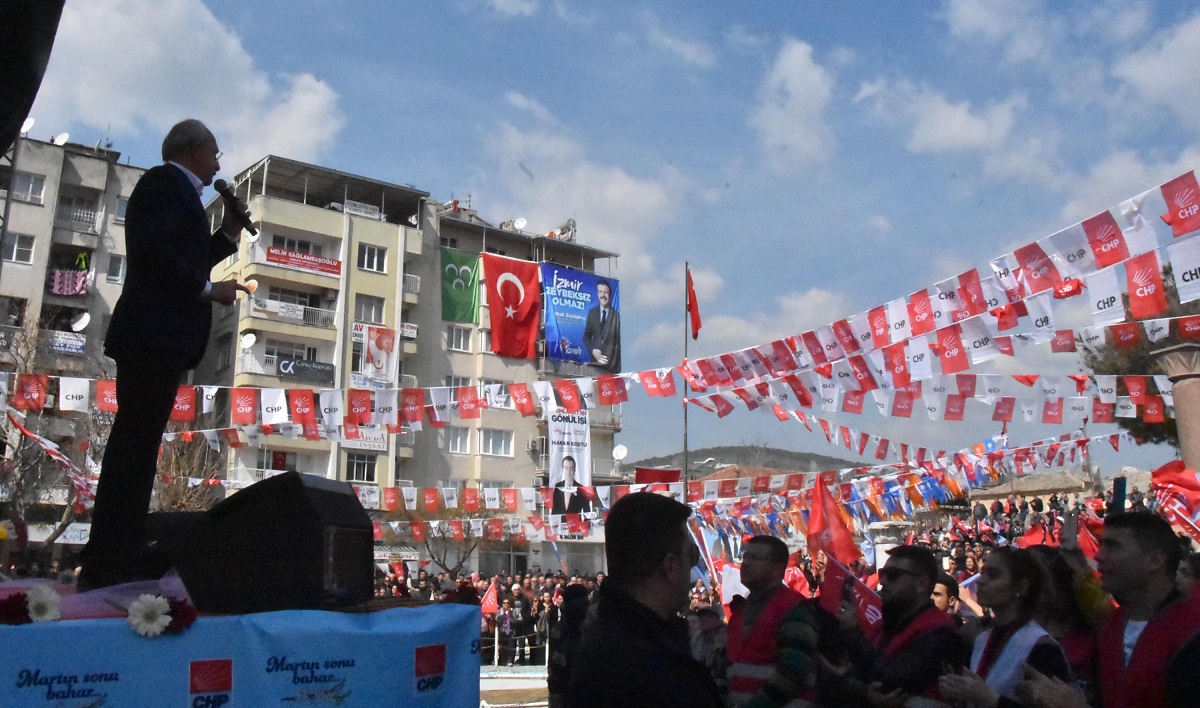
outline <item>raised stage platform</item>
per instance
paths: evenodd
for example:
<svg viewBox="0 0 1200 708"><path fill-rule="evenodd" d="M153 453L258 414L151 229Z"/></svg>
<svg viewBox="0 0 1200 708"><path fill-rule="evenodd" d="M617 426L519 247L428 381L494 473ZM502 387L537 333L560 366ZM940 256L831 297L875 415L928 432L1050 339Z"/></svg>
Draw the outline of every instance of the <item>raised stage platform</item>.
<svg viewBox="0 0 1200 708"><path fill-rule="evenodd" d="M203 616L182 635L138 636L113 604L126 607L143 592L178 593L177 579L76 594L54 585L63 597L63 620L19 625L0 625L0 646L6 647L4 668L0 670L0 706L110 707L115 706L274 706L323 705L362 706L478 706L480 702L479 607L464 605L439 605L360 612L286 611L236 616ZM23 587L18 583L0 584L0 599Z"/></svg>

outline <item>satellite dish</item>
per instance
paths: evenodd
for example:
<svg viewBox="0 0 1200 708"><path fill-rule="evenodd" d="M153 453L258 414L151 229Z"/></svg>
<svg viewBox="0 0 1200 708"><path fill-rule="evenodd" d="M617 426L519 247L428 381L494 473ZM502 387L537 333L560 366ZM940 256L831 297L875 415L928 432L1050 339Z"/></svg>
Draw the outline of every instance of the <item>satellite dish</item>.
<svg viewBox="0 0 1200 708"><path fill-rule="evenodd" d="M52 144L61 146L65 144L69 139L69 133L63 132L53 137Z"/></svg>
<svg viewBox="0 0 1200 708"><path fill-rule="evenodd" d="M70 325L73 332L80 332L86 329L86 328L90 322L90 313L86 312L83 312L72 321Z"/></svg>
<svg viewBox="0 0 1200 708"><path fill-rule="evenodd" d="M628 450L626 446L622 444L619 444L613 448L612 455L614 460L621 461L627 456Z"/></svg>
<svg viewBox="0 0 1200 708"><path fill-rule="evenodd" d="M417 226L418 222L418 217L416 213L408 217L408 222L413 226Z"/></svg>
<svg viewBox="0 0 1200 708"><path fill-rule="evenodd" d="M513 228L519 231L523 230L527 224L527 220L523 217L519 217L513 221Z"/></svg>
<svg viewBox="0 0 1200 708"><path fill-rule="evenodd" d="M241 337L240 341L241 347L243 352L247 351L254 346L257 340L255 333L247 333Z"/></svg>
<svg viewBox="0 0 1200 708"><path fill-rule="evenodd" d="M27 117L23 123L20 132L22 134L26 134L30 132L34 126L36 122L33 117Z"/></svg>

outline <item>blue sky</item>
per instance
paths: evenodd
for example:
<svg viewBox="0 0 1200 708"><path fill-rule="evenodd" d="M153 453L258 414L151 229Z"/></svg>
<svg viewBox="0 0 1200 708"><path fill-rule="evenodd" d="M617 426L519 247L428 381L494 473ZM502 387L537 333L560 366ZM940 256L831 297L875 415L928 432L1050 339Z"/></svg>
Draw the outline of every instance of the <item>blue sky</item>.
<svg viewBox="0 0 1200 708"><path fill-rule="evenodd" d="M70 130L73 140L89 144L107 135L134 164L153 165L164 130L183 116L205 119L220 138L227 177L269 152L465 199L493 223L524 215L532 230L545 231L574 216L580 241L623 253L612 275L621 279L627 369L674 365L682 358L682 262L692 262L706 325L691 355L717 354L787 336L908 294L1094 214L1200 164L1200 11L1178 2L1058 2L962 0L923 3L583 2L576 0L460 0L442 3L186 0L89 0L68 3L42 92L34 108L36 138ZM821 436L744 410L719 421L699 411L691 415L691 447L756 442L832 454ZM650 400L634 391L620 438L634 459L669 452L681 446L679 401ZM991 423L934 423L837 414L825 416L868 432L950 449L968 446L993 430ZM981 372L1070 372L1075 358L1042 350ZM1118 456L1096 450L1102 467L1159 465L1172 451L1152 448ZM1014 424L1014 443L1061 432L1045 425ZM1089 324L1079 306L1067 306L1059 324Z"/></svg>

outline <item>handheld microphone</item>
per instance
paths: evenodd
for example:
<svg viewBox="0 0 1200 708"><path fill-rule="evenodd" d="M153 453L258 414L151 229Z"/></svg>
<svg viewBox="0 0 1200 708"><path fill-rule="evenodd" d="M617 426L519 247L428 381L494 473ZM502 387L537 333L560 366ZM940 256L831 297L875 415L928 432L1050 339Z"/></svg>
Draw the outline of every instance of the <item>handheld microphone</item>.
<svg viewBox="0 0 1200 708"><path fill-rule="evenodd" d="M225 201L227 208L232 209L240 225L245 229L253 236L257 236L257 231L248 216L238 208L238 200L226 181L222 179L218 179L213 182L212 186Z"/></svg>

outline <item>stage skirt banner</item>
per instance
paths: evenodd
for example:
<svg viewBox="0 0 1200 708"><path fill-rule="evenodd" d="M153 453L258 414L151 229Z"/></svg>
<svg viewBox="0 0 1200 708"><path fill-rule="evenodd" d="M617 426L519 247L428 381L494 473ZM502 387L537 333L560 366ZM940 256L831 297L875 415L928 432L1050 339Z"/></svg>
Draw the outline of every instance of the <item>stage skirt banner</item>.
<svg viewBox="0 0 1200 708"><path fill-rule="evenodd" d="M124 619L73 620L0 627L0 645L10 648L0 683L0 706L227 706L340 705L466 706L479 704L479 607L463 605L439 605L423 608L401 608L358 614L317 611L288 611L239 616L202 618L182 635L145 638L136 634Z"/></svg>

